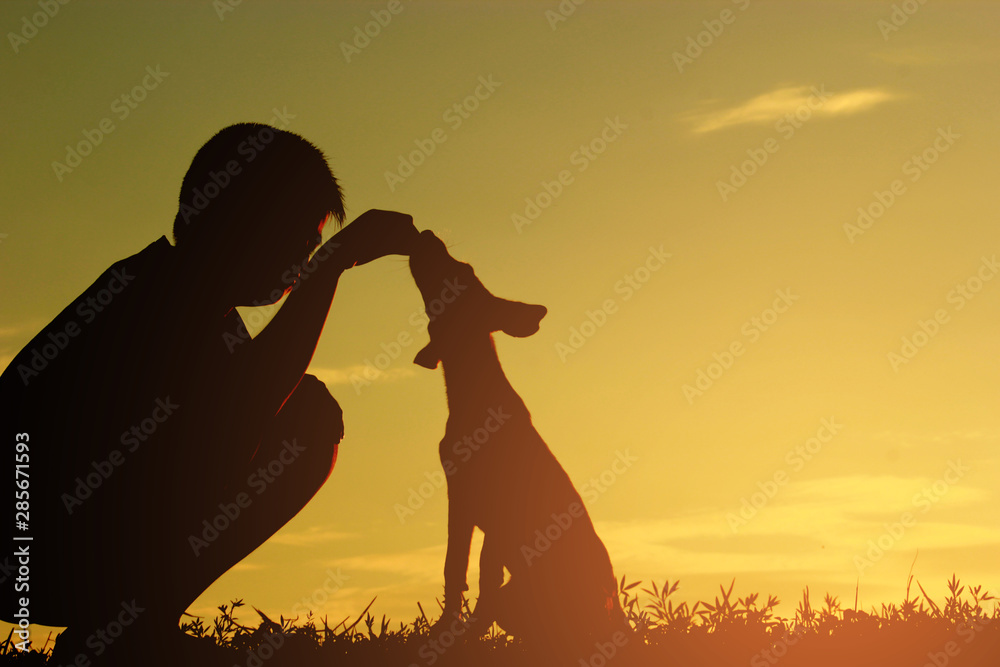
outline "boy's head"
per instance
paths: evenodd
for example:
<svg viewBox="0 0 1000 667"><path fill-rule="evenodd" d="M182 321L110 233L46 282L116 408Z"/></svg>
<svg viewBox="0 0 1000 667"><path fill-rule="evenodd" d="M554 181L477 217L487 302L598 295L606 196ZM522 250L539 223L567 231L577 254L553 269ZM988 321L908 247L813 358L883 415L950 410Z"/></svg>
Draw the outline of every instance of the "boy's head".
<svg viewBox="0 0 1000 667"><path fill-rule="evenodd" d="M204 270L208 265L221 270L222 276L235 289L234 296L243 304L274 301L270 295L290 287L285 276L294 275L293 267L302 263L318 243L322 226L331 216L341 225L344 219L344 206L341 190L322 152L312 144L298 135L262 124L242 123L225 128L210 139L196 154L183 180L173 230L175 245Z"/></svg>

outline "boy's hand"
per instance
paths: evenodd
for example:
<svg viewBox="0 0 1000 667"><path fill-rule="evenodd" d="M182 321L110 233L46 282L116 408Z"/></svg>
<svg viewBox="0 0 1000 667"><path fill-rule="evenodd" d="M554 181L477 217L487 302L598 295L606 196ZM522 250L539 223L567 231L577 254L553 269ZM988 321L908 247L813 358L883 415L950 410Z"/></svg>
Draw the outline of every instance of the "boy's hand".
<svg viewBox="0 0 1000 667"><path fill-rule="evenodd" d="M339 244L348 267L363 264L387 255L409 255L419 233L414 226L412 216L397 212L377 210L369 210L360 216L331 238L330 242Z"/></svg>

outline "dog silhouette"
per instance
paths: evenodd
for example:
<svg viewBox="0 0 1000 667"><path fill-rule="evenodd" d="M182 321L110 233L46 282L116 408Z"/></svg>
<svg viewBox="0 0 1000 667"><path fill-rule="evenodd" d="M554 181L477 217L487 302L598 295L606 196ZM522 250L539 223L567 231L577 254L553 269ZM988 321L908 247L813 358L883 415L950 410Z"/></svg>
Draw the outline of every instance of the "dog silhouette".
<svg viewBox="0 0 1000 667"><path fill-rule="evenodd" d="M477 526L486 534L480 558L480 596L468 625L451 630L479 637L495 621L505 630L530 643L574 647L592 646L591 639L625 627L611 561L572 482L532 424L530 414L503 372L491 334L497 330L519 338L535 334L547 308L503 299L492 295L478 280L471 266L451 258L443 242L430 231L423 231L414 244L409 266L425 305L431 342L416 355L415 363L430 369L443 365L449 411L445 436L440 445L440 458L446 474L449 505L444 614L435 628L439 631L456 622L464 600L473 529ZM504 584L504 567L511 575Z"/></svg>

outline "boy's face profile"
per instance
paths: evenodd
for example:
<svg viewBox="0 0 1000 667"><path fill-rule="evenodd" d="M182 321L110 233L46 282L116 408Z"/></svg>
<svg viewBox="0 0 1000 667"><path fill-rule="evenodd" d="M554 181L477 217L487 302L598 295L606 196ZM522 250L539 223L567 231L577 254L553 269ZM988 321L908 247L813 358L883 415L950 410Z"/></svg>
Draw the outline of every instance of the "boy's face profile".
<svg viewBox="0 0 1000 667"><path fill-rule="evenodd" d="M308 262L311 254L319 245L324 222L320 223L309 232L308 227L282 219L263 228L274 230L266 233L250 233L243 235L233 247L225 252L225 281L232 287L229 291L235 302L231 305L260 306L274 304L291 290Z"/></svg>

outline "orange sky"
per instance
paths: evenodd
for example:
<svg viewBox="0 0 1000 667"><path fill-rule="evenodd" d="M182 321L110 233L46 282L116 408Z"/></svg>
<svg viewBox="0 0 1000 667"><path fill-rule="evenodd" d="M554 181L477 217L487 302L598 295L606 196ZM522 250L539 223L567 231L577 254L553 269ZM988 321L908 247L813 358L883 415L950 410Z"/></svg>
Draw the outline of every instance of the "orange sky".
<svg viewBox="0 0 1000 667"><path fill-rule="evenodd" d="M564 17L557 2L451 3L371 3L244 2L223 13L205 2L69 3L28 39L9 38L0 62L6 128L0 242L0 357L3 364L110 264L170 232L181 177L199 145L221 127L237 121L269 122L301 134L325 149L344 187L352 218L370 207L406 211L437 234L499 295L546 305L541 332L522 341L497 337L501 360L542 435L582 492L620 577L681 581L681 599L707 598L735 576L737 593L776 593L788 614L805 586L852 601L857 583L863 605L902 598L909 568L936 595L952 573L995 590L1000 586L995 556L1000 540L998 384L1000 364L996 174L1000 4L939 1L895 16L892 2L586 2ZM447 417L442 377L410 363L426 339L419 296L402 257L351 270L343 279L312 367L346 410L347 435L330 482L294 521L204 593L190 611L211 616L219 604L239 597L276 616L311 608L338 621L379 596L374 611L408 622L441 591L447 509L436 451ZM38 5L20 0L0 5L0 25L19 35ZM67 172L67 151L100 130L101 142Z"/></svg>

